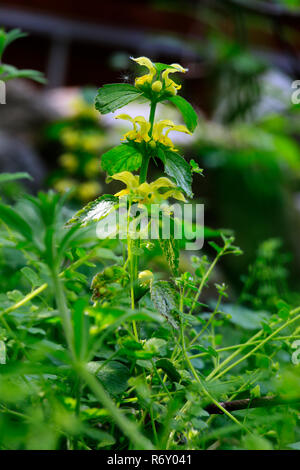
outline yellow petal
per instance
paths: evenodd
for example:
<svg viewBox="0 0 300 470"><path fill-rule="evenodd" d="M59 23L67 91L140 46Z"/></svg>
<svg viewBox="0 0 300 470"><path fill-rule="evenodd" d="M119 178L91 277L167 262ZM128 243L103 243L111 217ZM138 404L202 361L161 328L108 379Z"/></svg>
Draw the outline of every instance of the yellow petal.
<svg viewBox="0 0 300 470"><path fill-rule="evenodd" d="M182 132L188 134L192 134L187 128L186 126L182 125L174 125L174 126L166 131L165 135L168 136L169 132L174 131Z"/></svg>
<svg viewBox="0 0 300 470"><path fill-rule="evenodd" d="M160 177L155 181L150 184L152 190L157 190L161 188L167 188L171 187L172 188L176 187L175 183L173 182L168 178L164 177Z"/></svg>
<svg viewBox="0 0 300 470"><path fill-rule="evenodd" d="M138 176L134 175L130 172L126 171L124 171L111 176L112 179L120 181L126 184L127 188L132 189L130 188L135 188L138 186L139 178Z"/></svg>
<svg viewBox="0 0 300 470"><path fill-rule="evenodd" d="M159 139L162 135L164 128L168 127L172 127L175 125L173 121L169 120L161 120L154 125L153 132L153 136L154 140L159 140Z"/></svg>
<svg viewBox="0 0 300 470"><path fill-rule="evenodd" d="M173 67L177 69L177 71L182 72L180 73L185 73L189 70L188 69L181 66L180 64L175 63L170 65L172 66L170 67Z"/></svg>
<svg viewBox="0 0 300 470"><path fill-rule="evenodd" d="M187 202L186 199L183 194L180 190L174 189L176 190L170 190L161 195L164 198L162 199L166 199L170 197L171 197L178 200L183 202Z"/></svg>
<svg viewBox="0 0 300 470"><path fill-rule="evenodd" d="M131 59L139 64L139 65L147 67L150 73L154 75L156 73L156 69L154 65L150 59L144 56L140 56L142 57L135 58L131 57Z"/></svg>
<svg viewBox="0 0 300 470"><path fill-rule="evenodd" d="M126 196L124 195L129 195L130 191L127 189L123 189L125 190L122 190L115 194L114 196L119 197Z"/></svg>

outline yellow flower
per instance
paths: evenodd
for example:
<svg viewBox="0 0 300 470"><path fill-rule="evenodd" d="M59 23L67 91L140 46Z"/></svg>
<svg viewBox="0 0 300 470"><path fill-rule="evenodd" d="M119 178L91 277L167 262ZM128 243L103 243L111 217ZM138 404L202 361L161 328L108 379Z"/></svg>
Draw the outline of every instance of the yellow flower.
<svg viewBox="0 0 300 470"><path fill-rule="evenodd" d="M153 203L158 204L171 197L184 202L187 201L182 193L171 180L165 177L162 177L151 183L144 182L140 186L139 181L139 177L127 171L125 171L114 175L110 178L123 182L127 188L115 194L115 196L120 197L128 195L132 195L132 200L140 203L149 204ZM167 189L169 190L162 192L159 191Z"/></svg>
<svg viewBox="0 0 300 470"><path fill-rule="evenodd" d="M72 100L71 105L76 115L78 115L81 117L89 119L93 119L97 121L98 121L99 117L98 118L98 113L94 107L93 105L89 104L81 97L76 97L76 98Z"/></svg>
<svg viewBox="0 0 300 470"><path fill-rule="evenodd" d="M92 153L97 151L100 149L103 142L103 137L100 135L95 135L97 134L93 135L83 135L81 139L81 147L88 152L92 152Z"/></svg>
<svg viewBox="0 0 300 470"><path fill-rule="evenodd" d="M80 146L80 135L77 131L70 129L66 129L62 131L61 138L64 145L70 148L73 148L78 146L79 144Z"/></svg>
<svg viewBox="0 0 300 470"><path fill-rule="evenodd" d="M142 116L138 116L135 118L131 118L129 115L125 114L121 114L117 116L116 115L116 119L128 120L129 121L133 124L133 130L126 133L121 140L132 140L139 143L143 141L148 142L150 139L149 135L150 127L150 123L146 121L146 119Z"/></svg>
<svg viewBox="0 0 300 470"><path fill-rule="evenodd" d="M165 86L165 90L169 92L173 95L176 95L178 90L181 88L181 85L176 84L173 80L169 78L169 74L179 72L184 73L188 70L179 65L180 64L171 64L170 68L167 68L162 74L162 78L164 82Z"/></svg>
<svg viewBox="0 0 300 470"><path fill-rule="evenodd" d="M77 195L80 200L84 201L88 201L95 198L97 196L98 196L102 189L101 185L96 181L90 181L92 182L88 182L80 184L77 189Z"/></svg>
<svg viewBox="0 0 300 470"><path fill-rule="evenodd" d="M99 162L97 158L92 158L92 159L88 161L85 165L84 170L85 176L88 178L92 178L94 175L99 173L101 168Z"/></svg>
<svg viewBox="0 0 300 470"><path fill-rule="evenodd" d="M59 158L59 162L63 168L64 168L70 172L70 173L74 173L78 167L78 161L77 156L71 153L63 153Z"/></svg>
<svg viewBox="0 0 300 470"><path fill-rule="evenodd" d="M149 70L149 73L144 75L140 77L137 77L135 81L135 86L138 87L142 86L145 84L151 84L155 75L156 75L157 71L154 65L149 58L145 57L133 58L132 56L131 59L139 64L139 65L144 66Z"/></svg>
<svg viewBox="0 0 300 470"><path fill-rule="evenodd" d="M191 135L191 132L183 125L175 125L173 121L169 120L162 120L157 123L154 124L153 131L153 139L172 149L172 150L176 150L173 143L169 137L168 136L171 131L176 131L185 133ZM164 134L164 129L167 129Z"/></svg>
<svg viewBox="0 0 300 470"><path fill-rule="evenodd" d="M60 179L55 182L54 185L55 190L60 193L64 193L68 191L76 185L76 183L74 180L70 179Z"/></svg>

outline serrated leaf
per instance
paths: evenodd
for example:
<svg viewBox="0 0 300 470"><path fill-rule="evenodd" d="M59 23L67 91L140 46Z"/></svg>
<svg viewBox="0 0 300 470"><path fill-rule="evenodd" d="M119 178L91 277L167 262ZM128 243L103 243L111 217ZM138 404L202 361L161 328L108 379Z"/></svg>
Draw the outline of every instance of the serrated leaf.
<svg viewBox="0 0 300 470"><path fill-rule="evenodd" d="M129 171L134 171L139 169L141 165L142 161L142 155L135 146L128 144L122 144L116 147L115 147L102 155L101 159L101 163L102 169L108 173L111 176L115 174L126 170Z"/></svg>
<svg viewBox="0 0 300 470"><path fill-rule="evenodd" d="M120 394L126 391L128 384L127 382L130 377L130 373L128 368L123 364L117 361L111 361L105 365L103 361L94 361L88 363L88 370L92 373L96 375L102 384L106 389L110 393L114 395Z"/></svg>
<svg viewBox="0 0 300 470"><path fill-rule="evenodd" d="M116 111L126 105L135 100L143 94L140 91L132 85L123 83L115 84L107 84L100 88L96 97L95 102L95 107L100 113L105 114Z"/></svg>
<svg viewBox="0 0 300 470"><path fill-rule="evenodd" d="M159 243L162 250L172 272L174 276L177 276L178 272L179 262L179 253L178 240L177 240L173 238L175 237L171 236L167 239L159 239Z"/></svg>
<svg viewBox="0 0 300 470"><path fill-rule="evenodd" d="M182 97L178 95L177 95L167 98L172 104L174 104L181 113L183 117L183 119L188 129L192 132L194 131L197 125L198 121L198 117L196 112L190 103L187 101Z"/></svg>
<svg viewBox="0 0 300 470"><path fill-rule="evenodd" d="M166 150L163 150L163 156L162 153L158 153L158 157L164 162L165 167L165 171L170 177L174 179L177 185L185 192L188 197L193 198L192 186L192 174L190 166L185 159L175 152Z"/></svg>
<svg viewBox="0 0 300 470"><path fill-rule="evenodd" d="M103 195L88 204L74 215L72 219L70 219L65 225L80 224L84 226L91 222L97 222L105 218L118 202L118 198L112 195Z"/></svg>
<svg viewBox="0 0 300 470"><path fill-rule="evenodd" d="M160 314L164 316L173 328L178 329L178 324L174 319L172 313L175 310L177 310L177 292L168 281L157 281L152 284L150 289L151 295L151 299L155 307Z"/></svg>

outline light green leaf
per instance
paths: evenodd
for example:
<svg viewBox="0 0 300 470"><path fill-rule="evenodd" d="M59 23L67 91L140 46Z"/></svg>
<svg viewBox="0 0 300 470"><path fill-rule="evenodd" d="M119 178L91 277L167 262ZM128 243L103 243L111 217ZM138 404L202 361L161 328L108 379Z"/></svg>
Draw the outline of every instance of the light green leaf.
<svg viewBox="0 0 300 470"><path fill-rule="evenodd" d="M190 103L187 101L182 97L178 95L177 95L170 97L166 99L176 106L181 113L183 117L183 119L188 129L192 132L194 131L197 125L198 121L198 117L196 112Z"/></svg>
<svg viewBox="0 0 300 470"><path fill-rule="evenodd" d="M143 94L140 91L132 85L123 83L115 84L107 84L100 88L96 97L95 102L95 107L100 113L105 114L116 111L129 103L135 100Z"/></svg>
<svg viewBox="0 0 300 470"><path fill-rule="evenodd" d="M97 222L105 218L118 202L118 198L112 195L103 195L88 204L75 214L72 219L69 220L66 225L79 224L79 223L84 226L91 222Z"/></svg>
<svg viewBox="0 0 300 470"><path fill-rule="evenodd" d="M27 34L22 32L20 29L14 29L6 33L4 29L0 30L0 57L2 57L4 51L7 47L10 44L17 39L28 36L27 35Z"/></svg>
<svg viewBox="0 0 300 470"><path fill-rule="evenodd" d="M126 170L129 171L134 171L139 169L141 165L142 161L142 155L135 146L128 144L122 144L117 146L102 155L101 159L101 163L102 169L108 173L111 176L115 174Z"/></svg>
<svg viewBox="0 0 300 470"><path fill-rule="evenodd" d="M33 80L40 83L45 84L46 80L41 72L35 70L27 69L20 70L13 66L5 64L2 64L2 68L1 73L2 73L1 78L2 81L6 81L17 78L25 78Z"/></svg>
<svg viewBox="0 0 300 470"><path fill-rule="evenodd" d="M165 171L170 177L174 179L179 187L185 192L188 197L193 197L192 186L192 174L190 166L185 159L175 152L166 150L163 150L164 155L163 155L165 167ZM158 153L158 157L162 159L162 155Z"/></svg>
<svg viewBox="0 0 300 470"><path fill-rule="evenodd" d="M173 328L178 329L178 325L173 317L172 312L177 310L177 292L168 281L157 281L152 283L150 291L151 293L151 299L155 307L160 314L164 316Z"/></svg>
<svg viewBox="0 0 300 470"><path fill-rule="evenodd" d="M32 285L33 287L37 287L41 285L42 283L42 281L37 274L37 273L30 268L29 267L25 267L20 270Z"/></svg>
<svg viewBox="0 0 300 470"><path fill-rule="evenodd" d="M20 173L1 173L0 176L0 184L8 182L13 181L20 179L28 179L32 180L32 178L28 173L22 172L18 172Z"/></svg>

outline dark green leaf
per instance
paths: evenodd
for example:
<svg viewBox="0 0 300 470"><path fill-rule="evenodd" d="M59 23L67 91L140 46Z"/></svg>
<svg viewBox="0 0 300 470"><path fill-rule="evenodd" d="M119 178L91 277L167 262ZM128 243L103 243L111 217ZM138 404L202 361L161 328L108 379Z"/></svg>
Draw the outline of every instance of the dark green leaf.
<svg viewBox="0 0 300 470"><path fill-rule="evenodd" d="M101 163L102 169L108 173L111 176L122 171L134 171L139 169L141 165L142 161L142 155L135 146L128 144L122 144L116 147L115 147L102 155L101 159Z"/></svg>
<svg viewBox="0 0 300 470"><path fill-rule="evenodd" d="M151 293L151 299L158 312L165 317L170 324L176 329L178 329L177 323L174 319L172 313L172 312L177 310L177 293L171 284L167 281L157 281L152 283L150 291Z"/></svg>
<svg viewBox="0 0 300 470"><path fill-rule="evenodd" d="M179 187L185 192L188 197L193 197L192 188L192 174L190 166L185 160L185 159L175 152L166 150L164 150L164 161L161 154L157 155L163 160L165 164L165 171L170 177L174 179Z"/></svg>
<svg viewBox="0 0 300 470"><path fill-rule="evenodd" d="M171 382L180 382L181 378L180 374L170 360L164 358L157 361L156 362L156 367L160 368L166 373L168 377Z"/></svg>
<svg viewBox="0 0 300 470"><path fill-rule="evenodd" d="M95 104L96 108L100 113L105 114L116 111L129 103L135 100L143 94L131 84L120 83L118 84L109 84L105 85L99 89L96 97Z"/></svg>
<svg viewBox="0 0 300 470"><path fill-rule="evenodd" d="M121 363L116 361L111 361L107 364L103 365L102 361L88 363L88 368L90 372L95 374L106 389L110 393L114 395L120 394L126 391L128 386L127 382L130 377L129 369Z"/></svg>
<svg viewBox="0 0 300 470"><path fill-rule="evenodd" d="M194 109L191 104L182 97L178 95L176 95L168 98L167 97L168 101L169 101L175 105L181 113L183 117L185 123L188 129L192 132L194 131L197 125L198 119L198 117L195 110Z"/></svg>
<svg viewBox="0 0 300 470"><path fill-rule="evenodd" d="M0 221L2 220L10 228L20 233L24 238L28 240L32 240L33 236L32 230L28 223L13 209L10 207L0 203Z"/></svg>

